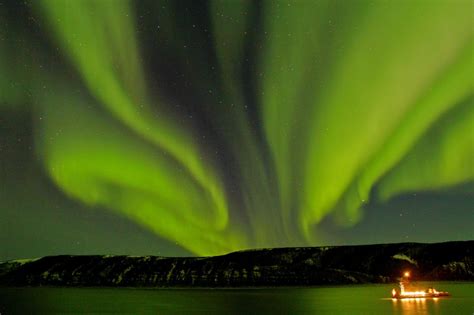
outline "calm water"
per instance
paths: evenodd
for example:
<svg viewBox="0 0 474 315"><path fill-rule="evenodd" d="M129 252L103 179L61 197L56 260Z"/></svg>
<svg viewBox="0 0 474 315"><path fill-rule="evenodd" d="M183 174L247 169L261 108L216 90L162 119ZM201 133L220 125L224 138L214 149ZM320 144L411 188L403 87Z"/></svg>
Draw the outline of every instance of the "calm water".
<svg viewBox="0 0 474 315"><path fill-rule="evenodd" d="M434 300L430 299L414 301L392 301L389 296L392 285L373 285L305 288L254 289L154 289L62 288L0 288L0 315L17 314L72 314L76 313L99 314L431 314L474 314L474 283L447 283L424 283L423 286L432 286L452 293L452 297Z"/></svg>

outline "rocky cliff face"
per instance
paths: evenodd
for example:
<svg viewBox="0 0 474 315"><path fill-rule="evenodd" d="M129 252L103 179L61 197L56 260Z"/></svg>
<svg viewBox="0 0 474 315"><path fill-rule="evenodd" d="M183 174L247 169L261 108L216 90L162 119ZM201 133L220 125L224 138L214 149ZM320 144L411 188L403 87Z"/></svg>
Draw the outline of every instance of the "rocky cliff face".
<svg viewBox="0 0 474 315"><path fill-rule="evenodd" d="M408 243L377 245L297 248L282 248L242 251L214 257L199 257L169 258L153 256L136 257L128 256L52 256L33 260L11 261L0 264L0 285L12 285L16 286L35 285L80 286L136 286L159 287L183 286L224 287L249 286L278 286L363 283L378 283L395 281L403 270L410 269L415 280L474 280L474 241L428 244Z"/></svg>

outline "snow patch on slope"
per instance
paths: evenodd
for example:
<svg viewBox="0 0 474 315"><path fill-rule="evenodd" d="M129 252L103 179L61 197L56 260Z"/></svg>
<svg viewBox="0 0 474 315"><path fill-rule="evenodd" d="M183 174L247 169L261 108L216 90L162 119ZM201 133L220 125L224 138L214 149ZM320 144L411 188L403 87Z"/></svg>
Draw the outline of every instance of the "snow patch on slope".
<svg viewBox="0 0 474 315"><path fill-rule="evenodd" d="M418 265L417 261L408 256L407 256L403 254L395 254L397 255L393 255L392 258L400 260L403 260L408 262L414 265L418 266Z"/></svg>

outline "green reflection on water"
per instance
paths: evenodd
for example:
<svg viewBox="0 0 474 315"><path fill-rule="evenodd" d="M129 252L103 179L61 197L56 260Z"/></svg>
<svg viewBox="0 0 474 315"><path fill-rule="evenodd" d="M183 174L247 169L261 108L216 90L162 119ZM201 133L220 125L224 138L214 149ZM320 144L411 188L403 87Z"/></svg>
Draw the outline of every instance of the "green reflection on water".
<svg viewBox="0 0 474 315"><path fill-rule="evenodd" d="M250 314L448 314L471 314L474 310L474 283L434 283L424 284L452 292L453 297L438 300L394 301L389 298L392 285L341 286L333 287L245 289L169 289L95 288L0 288L0 313L5 314L85 314Z"/></svg>

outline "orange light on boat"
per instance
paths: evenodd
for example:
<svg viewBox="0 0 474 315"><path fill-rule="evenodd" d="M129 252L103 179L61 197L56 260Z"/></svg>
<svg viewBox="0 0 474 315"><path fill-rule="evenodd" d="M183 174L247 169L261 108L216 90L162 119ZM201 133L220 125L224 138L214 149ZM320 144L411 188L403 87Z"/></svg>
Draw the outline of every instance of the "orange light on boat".
<svg viewBox="0 0 474 315"><path fill-rule="evenodd" d="M402 296L420 297L422 297L426 296L426 292L422 291L405 291L400 294Z"/></svg>
<svg viewBox="0 0 474 315"><path fill-rule="evenodd" d="M420 290L412 291L406 290L406 287L410 285L409 281L410 273L409 271L405 271L402 278L401 278L399 283L400 291L395 290L397 289L392 289L391 293L392 295L392 299L398 300L400 299L411 300L415 300L429 298L447 297L450 296L449 292L441 291L436 290L435 288L431 287L425 290Z"/></svg>

